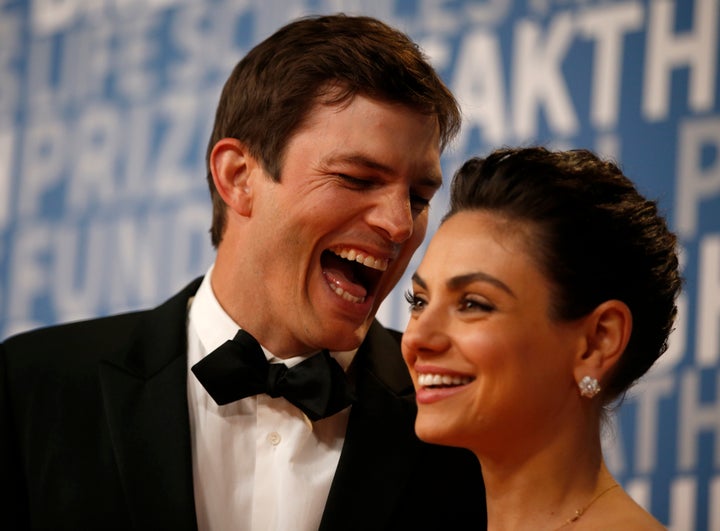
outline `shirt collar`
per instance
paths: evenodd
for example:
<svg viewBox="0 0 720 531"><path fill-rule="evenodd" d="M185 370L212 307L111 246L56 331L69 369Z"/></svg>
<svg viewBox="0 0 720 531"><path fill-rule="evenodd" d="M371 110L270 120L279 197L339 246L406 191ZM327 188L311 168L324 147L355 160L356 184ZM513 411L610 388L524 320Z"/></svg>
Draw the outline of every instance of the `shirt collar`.
<svg viewBox="0 0 720 531"><path fill-rule="evenodd" d="M224 310L215 296L211 284L213 266L211 265L203 279L199 288L190 303L189 318L189 324L194 327L202 346L202 352L197 353L198 359L190 360L191 365L198 362L203 357L236 335L240 327ZM329 353L346 371L358 349ZM310 355L296 356L285 359L276 358L273 354L263 347L264 352L268 360L272 362L283 362L290 368L305 359Z"/></svg>

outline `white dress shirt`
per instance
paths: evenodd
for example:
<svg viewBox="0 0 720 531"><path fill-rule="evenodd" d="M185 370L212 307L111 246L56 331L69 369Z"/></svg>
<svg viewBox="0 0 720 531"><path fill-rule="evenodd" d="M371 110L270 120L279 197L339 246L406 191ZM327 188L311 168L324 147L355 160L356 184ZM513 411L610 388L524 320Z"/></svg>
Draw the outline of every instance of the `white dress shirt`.
<svg viewBox="0 0 720 531"><path fill-rule="evenodd" d="M300 410L283 398L272 398L265 394L246 398L223 406L217 405L192 373L188 370L188 393L192 447L194 491L199 531L255 530L260 531L315 531L319 526L326 501L342 448L350 408L313 423ZM191 303L188 316L188 369L223 343L234 336L240 328L220 306L211 288L211 267ZM308 357L304 355L280 361L263 348L269 360L292 366ZM332 353L345 370L355 352Z"/></svg>

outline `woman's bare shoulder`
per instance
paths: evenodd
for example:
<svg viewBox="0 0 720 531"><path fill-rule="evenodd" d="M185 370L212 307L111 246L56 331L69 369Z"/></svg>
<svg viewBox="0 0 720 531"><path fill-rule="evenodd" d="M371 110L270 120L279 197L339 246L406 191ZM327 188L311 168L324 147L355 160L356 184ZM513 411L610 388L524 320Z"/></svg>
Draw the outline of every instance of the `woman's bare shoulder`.
<svg viewBox="0 0 720 531"><path fill-rule="evenodd" d="M586 514L587 519L582 526L578 525L577 530L596 531L628 530L637 531L664 531L668 529L623 491L619 491L616 495L610 498L595 510Z"/></svg>

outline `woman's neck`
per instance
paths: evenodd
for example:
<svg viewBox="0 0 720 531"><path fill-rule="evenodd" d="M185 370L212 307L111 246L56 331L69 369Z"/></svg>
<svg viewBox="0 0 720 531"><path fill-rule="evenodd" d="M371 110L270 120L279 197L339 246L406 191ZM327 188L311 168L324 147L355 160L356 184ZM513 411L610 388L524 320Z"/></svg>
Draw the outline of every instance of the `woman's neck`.
<svg viewBox="0 0 720 531"><path fill-rule="evenodd" d="M603 461L599 432L591 429L558 434L550 441L522 454L517 449L527 444L527 438L518 448L506 447L506 451L488 452L475 452L482 465L487 495L488 529L492 531L519 529L557 529L585 507L598 493L615 483Z"/></svg>

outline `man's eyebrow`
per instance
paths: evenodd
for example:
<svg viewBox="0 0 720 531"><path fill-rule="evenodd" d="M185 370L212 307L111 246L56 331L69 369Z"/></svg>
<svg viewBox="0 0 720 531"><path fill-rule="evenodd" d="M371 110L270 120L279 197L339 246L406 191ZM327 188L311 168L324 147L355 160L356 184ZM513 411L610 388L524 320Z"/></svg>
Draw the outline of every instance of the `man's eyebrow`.
<svg viewBox="0 0 720 531"><path fill-rule="evenodd" d="M447 280L446 284L450 290L457 290L475 281L480 281L489 283L503 290L514 298L517 298L516 294L505 283L493 276L482 272L474 272L455 276ZM412 281L419 285L422 289L427 289L427 284L417 272L412 275Z"/></svg>
<svg viewBox="0 0 720 531"><path fill-rule="evenodd" d="M346 154L331 156L323 159L323 165L328 166L332 164L337 164L341 163L354 165L364 167L368 169L388 174L396 174L395 170L389 166L367 156L361 153ZM442 185L443 181L442 174L432 171L422 176L418 183L421 186L425 186L439 189Z"/></svg>

